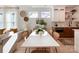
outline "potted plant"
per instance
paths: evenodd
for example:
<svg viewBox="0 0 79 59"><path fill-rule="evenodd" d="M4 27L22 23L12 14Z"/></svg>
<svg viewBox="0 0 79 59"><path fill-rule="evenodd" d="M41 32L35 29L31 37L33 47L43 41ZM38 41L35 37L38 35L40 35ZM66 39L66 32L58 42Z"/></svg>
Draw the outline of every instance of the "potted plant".
<svg viewBox="0 0 79 59"><path fill-rule="evenodd" d="M39 26L38 27L36 31L36 34L39 34L41 36L44 32L45 27L47 24L43 19L39 19L35 21L37 22L35 23Z"/></svg>
<svg viewBox="0 0 79 59"><path fill-rule="evenodd" d="M40 25L38 26L41 27L43 30L47 24L43 19L38 19L37 21L36 19L36 24Z"/></svg>

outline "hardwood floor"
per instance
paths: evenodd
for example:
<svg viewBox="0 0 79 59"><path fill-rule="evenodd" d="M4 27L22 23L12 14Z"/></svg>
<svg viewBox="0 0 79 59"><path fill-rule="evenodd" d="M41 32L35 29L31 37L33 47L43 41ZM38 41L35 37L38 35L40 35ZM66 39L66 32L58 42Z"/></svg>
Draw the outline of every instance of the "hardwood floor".
<svg viewBox="0 0 79 59"><path fill-rule="evenodd" d="M21 46L24 41L25 40L21 40L15 44L17 45L16 48L16 49L14 53L25 53L26 48L21 47Z"/></svg>

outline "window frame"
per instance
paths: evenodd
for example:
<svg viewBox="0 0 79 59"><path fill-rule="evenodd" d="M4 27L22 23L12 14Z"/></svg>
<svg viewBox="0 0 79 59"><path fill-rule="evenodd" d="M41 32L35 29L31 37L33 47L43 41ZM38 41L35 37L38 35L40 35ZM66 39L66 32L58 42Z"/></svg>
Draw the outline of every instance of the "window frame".
<svg viewBox="0 0 79 59"><path fill-rule="evenodd" d="M0 23L2 23L4 25L1 27L0 28L1 29L5 28L4 23L4 12L3 10L0 10L0 14L1 12L3 14L2 18L3 18L1 21L0 19Z"/></svg>
<svg viewBox="0 0 79 59"><path fill-rule="evenodd" d="M31 19L51 19L52 15L51 17L52 11L52 9L50 8L40 8L42 7L38 8L37 7L35 8L31 8L31 10L29 11L28 12L29 15L29 12L36 12L38 13L38 17L36 18L32 18L34 17L30 18L28 14L28 17ZM49 12L50 13L50 17L47 18L43 17L45 18L40 17L42 16L41 13L43 12Z"/></svg>
<svg viewBox="0 0 79 59"><path fill-rule="evenodd" d="M9 12L10 13L15 13L16 15L15 19L16 18L14 21L8 21L7 22L7 18L6 21L6 28L11 28L12 29L17 28L17 12L15 11L9 10L11 11L7 11L6 14ZM16 24L12 27L13 26L9 27L7 25L7 23L12 23L14 22ZM5 18L7 17L5 14ZM11 25L12 25L13 24L11 24Z"/></svg>

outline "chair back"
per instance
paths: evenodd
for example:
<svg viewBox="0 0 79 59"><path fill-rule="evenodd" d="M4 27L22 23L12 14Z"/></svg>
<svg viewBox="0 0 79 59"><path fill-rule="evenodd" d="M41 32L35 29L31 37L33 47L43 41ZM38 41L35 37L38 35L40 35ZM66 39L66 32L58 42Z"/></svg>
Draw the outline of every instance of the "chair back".
<svg viewBox="0 0 79 59"><path fill-rule="evenodd" d="M60 36L61 35L57 32L53 32L53 35L54 39L58 40Z"/></svg>

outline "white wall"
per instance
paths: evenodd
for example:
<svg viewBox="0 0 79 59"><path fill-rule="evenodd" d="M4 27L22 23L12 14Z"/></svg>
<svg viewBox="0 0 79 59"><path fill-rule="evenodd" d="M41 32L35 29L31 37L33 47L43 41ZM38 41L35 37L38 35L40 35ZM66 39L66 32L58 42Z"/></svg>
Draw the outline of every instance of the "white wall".
<svg viewBox="0 0 79 59"><path fill-rule="evenodd" d="M29 5L19 6L19 19L18 19L18 28L19 28L19 30L24 30L26 24L25 24L25 22L24 22L23 17L20 16L20 12L21 10L25 10L27 14L29 10L31 10L32 8L36 8L37 7L37 8L41 8L42 7L44 8L47 7L51 9L51 19L46 19L48 25L46 26L49 28L52 26L54 27L54 24L56 24L53 21L56 20L54 18L56 16L54 15L54 8L55 6L52 5L52 6L49 5L49 6L42 6L42 5L33 5L33 6L28 6ZM71 10L73 8L77 9L77 12L75 13L74 16L76 19L75 20L79 21L79 6L66 6L69 7L69 10ZM29 27L29 29L33 29L35 27L36 24L35 23L36 22L36 19L29 19L29 21L28 21L28 25L30 25L28 26ZM57 23L59 27L69 27L69 21L67 21L65 20L64 22L57 22ZM76 27L76 23L74 21L72 22L72 27ZM61 6L60 7L61 7ZM67 9L67 8L66 9ZM66 10L67 11L67 10ZM62 16L63 17L63 16ZM51 23L52 22L52 23Z"/></svg>
<svg viewBox="0 0 79 59"><path fill-rule="evenodd" d="M30 6L32 5L28 6L30 5L22 5L16 6L17 5L13 6L8 6L11 7L19 7L18 13L18 17L17 22L18 30L23 31L21 30L25 30L25 25L26 25L23 19L24 18L20 16L20 11L24 10L24 12L25 10L27 14L29 10L32 10L30 9L35 7L42 8L40 7L45 8L47 7L51 9L51 19L46 19L48 25L47 26L48 28L54 25L54 23L50 23L53 21L51 20L55 20L54 17L55 17L54 14L54 6L52 5L53 6L49 5L46 6L45 4L44 6L40 5L36 5ZM28 23L29 27L28 25L29 29L30 29L34 28L36 19L29 19ZM60 27L62 26L63 27L68 27L68 22L64 21L66 22L59 23L57 22ZM77 17L78 22L79 20L79 6L75 6L75 8L77 9L77 13L73 16ZM75 25L74 21L73 23L73 26L72 27L76 26ZM0 6L1 7L7 7L5 6ZM67 23L67 24L66 25L66 23Z"/></svg>
<svg viewBox="0 0 79 59"><path fill-rule="evenodd" d="M38 5L34 6L36 5L32 6L26 6L28 5L24 6L26 5L22 6L19 6L19 11L17 23L18 25L18 29L20 30L24 30L26 24L25 23L23 19L24 18L20 16L20 11L24 10L24 12L25 10L27 14L29 10L32 10L30 9L36 7L40 8L38 7L43 7L43 8L47 7L51 9L51 18L50 19L46 19L47 25L48 23L47 27L51 27L52 25L51 24L53 17L54 19L54 15L53 12L54 14L53 10L53 6L36 6ZM35 27L36 19L29 19L28 23L29 27L28 25L29 29L33 29Z"/></svg>

